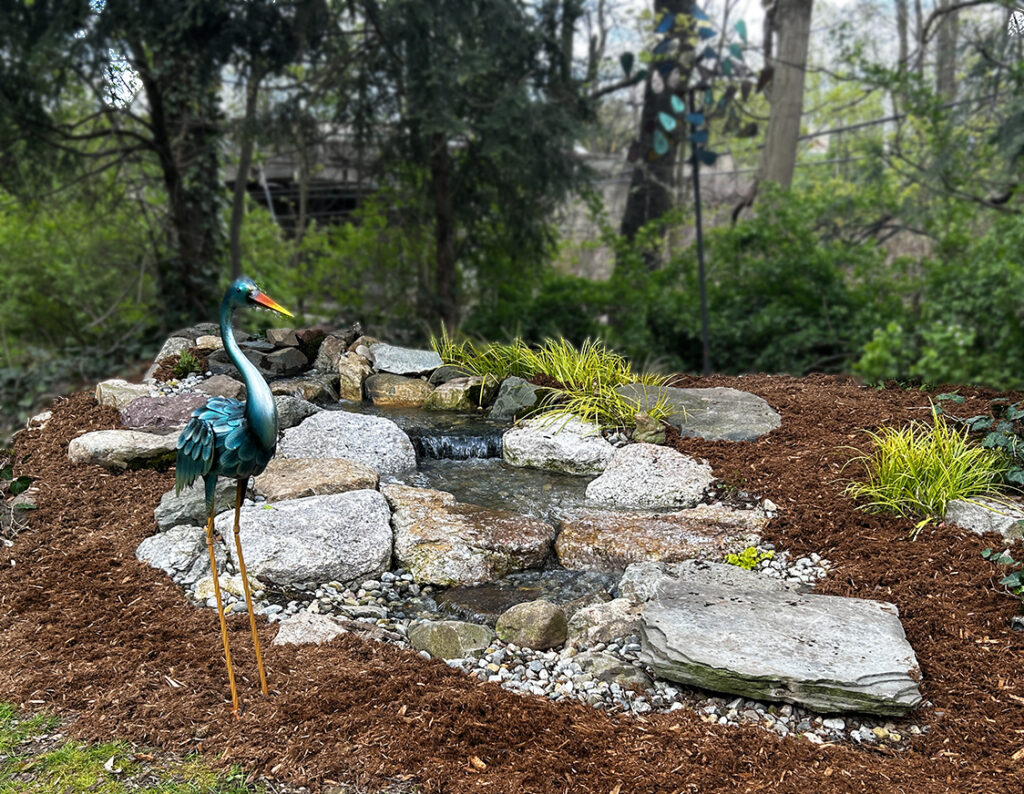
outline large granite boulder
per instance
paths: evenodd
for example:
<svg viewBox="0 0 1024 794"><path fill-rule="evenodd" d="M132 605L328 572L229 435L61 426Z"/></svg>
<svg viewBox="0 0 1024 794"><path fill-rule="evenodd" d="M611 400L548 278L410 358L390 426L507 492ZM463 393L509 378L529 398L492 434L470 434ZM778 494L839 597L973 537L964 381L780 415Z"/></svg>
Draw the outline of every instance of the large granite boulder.
<svg viewBox="0 0 1024 794"><path fill-rule="evenodd" d="M384 485L381 490L393 509L392 524L395 535L395 555L399 563L409 571L418 582L452 586L497 580L510 573L542 564L550 548L555 531L552 526L542 521L513 513L457 502L451 493L399 485Z"/></svg>
<svg viewBox="0 0 1024 794"><path fill-rule="evenodd" d="M286 587L302 583L336 581L345 582L373 578L388 569L391 555L392 536L387 502L377 491L362 490L324 496L316 496L264 505L244 506L241 511L240 536L248 572L259 580ZM217 516L215 527L222 533L232 533L232 513ZM233 543L227 551L236 564Z"/></svg>
<svg viewBox="0 0 1024 794"><path fill-rule="evenodd" d="M341 354L335 360L335 366L339 374L339 399L360 402L363 398L365 380L372 374L372 368L368 360L354 352Z"/></svg>
<svg viewBox="0 0 1024 794"><path fill-rule="evenodd" d="M616 388L619 393L638 402L644 412L663 397L673 411L665 420L678 428L683 436L698 437L710 440L751 441L781 426L781 417L764 399L749 393L726 387L684 389L671 387L656 387L639 384L628 384Z"/></svg>
<svg viewBox="0 0 1024 794"><path fill-rule="evenodd" d="M161 432L182 429L195 410L205 405L209 398L206 394L184 393L171 396L140 397L120 411L122 425L126 428L139 430L143 429Z"/></svg>
<svg viewBox="0 0 1024 794"><path fill-rule="evenodd" d="M71 441L68 450L69 459L76 464L96 464L113 471L170 465L176 457L176 435L160 435L133 430L106 430L89 432Z"/></svg>
<svg viewBox="0 0 1024 794"><path fill-rule="evenodd" d="M256 491L264 495L269 503L320 495L325 495L357 490L376 489L379 478L377 472L365 465L338 458L276 458L270 462L262 474L255 478L253 486Z"/></svg>
<svg viewBox="0 0 1024 794"><path fill-rule="evenodd" d="M271 328L266 331L266 337L267 341L277 347L299 347L299 340L295 330L296 329L284 327L285 328Z"/></svg>
<svg viewBox="0 0 1024 794"><path fill-rule="evenodd" d="M288 395L276 395L274 399L277 409L279 430L284 430L298 425L307 418L319 412L323 409L302 398Z"/></svg>
<svg viewBox="0 0 1024 794"><path fill-rule="evenodd" d="M420 350L396 346L380 342L372 343L369 348L376 371L400 375L414 375L427 374L442 366L443 362L438 354L432 350Z"/></svg>
<svg viewBox="0 0 1024 794"><path fill-rule="evenodd" d="M379 373L367 377L364 383L364 390L367 398L372 401L374 405L396 407L421 407L430 395L433 389L425 380L386 373Z"/></svg>
<svg viewBox="0 0 1024 794"><path fill-rule="evenodd" d="M854 712L902 716L922 701L919 685L921 674L913 650L907 642L894 605L885 602L810 594L798 594L764 586L766 578L747 571L740 581L724 582L712 569L735 566L708 565L709 574L695 570L684 579L665 580L643 610L641 630L642 659L658 676L700 688L760 700L777 700L803 705L820 712Z"/></svg>
<svg viewBox="0 0 1024 794"><path fill-rule="evenodd" d="M542 388L534 385L521 378L515 376L511 376L502 381L497 396L489 413L489 418L501 421L507 421L524 416L538 405Z"/></svg>
<svg viewBox="0 0 1024 794"><path fill-rule="evenodd" d="M427 651L433 657L445 659L466 658L470 657L479 658L494 640L494 633L489 627L467 622L450 620L440 621L428 621L420 622L411 626L408 635L410 645L415 649Z"/></svg>
<svg viewBox="0 0 1024 794"><path fill-rule="evenodd" d="M196 387L199 391L211 397L222 397L241 400L246 399L246 387L241 381L226 375L220 374L204 380Z"/></svg>
<svg viewBox="0 0 1024 794"><path fill-rule="evenodd" d="M714 479L711 468L706 461L698 461L673 449L644 443L633 443L617 449L603 473L588 484L586 494L588 500L612 507L647 508L693 507L702 498Z"/></svg>
<svg viewBox="0 0 1024 794"><path fill-rule="evenodd" d="M483 378L478 376L453 378L441 384L430 393L422 406L427 410L450 411L472 411L488 404L493 397L497 384L493 378Z"/></svg>
<svg viewBox="0 0 1024 794"><path fill-rule="evenodd" d="M589 475L602 473L616 450L602 435L600 426L573 418L558 417L554 419L539 417L527 421L505 432L503 439L503 458L509 465L551 470L577 475Z"/></svg>
<svg viewBox="0 0 1024 794"><path fill-rule="evenodd" d="M383 475L392 474L415 468L416 460L414 448L408 436L392 421L379 417L358 414L345 411L324 411L308 418L296 427L285 430L278 447L278 454L283 457L304 458L341 458L366 465Z"/></svg>
<svg viewBox="0 0 1024 794"><path fill-rule="evenodd" d="M971 500L953 500L948 503L945 514L945 520L977 534L996 533L1008 540L1019 540L1024 532L1024 504L980 498Z"/></svg>
<svg viewBox="0 0 1024 794"><path fill-rule="evenodd" d="M621 572L632 563L644 561L676 562L689 559L708 559L721 560L727 553L738 553L761 540L759 533L768 522L762 509L737 510L721 505L700 505L696 508L668 513L649 513L598 511L574 513L566 518L556 544L559 560L565 568Z"/></svg>
<svg viewBox="0 0 1024 794"><path fill-rule="evenodd" d="M564 611L559 607L544 600L537 600L518 604L510 608L498 618L495 629L496 634L502 641L537 650L546 650L562 645L567 637L567 621Z"/></svg>
<svg viewBox="0 0 1024 794"><path fill-rule="evenodd" d="M154 518L160 530L165 531L180 525L205 526L208 519L205 502L205 491L204 482L201 478L177 495L174 488L165 493L154 512ZM217 483L214 500L215 514L234 509L237 494L236 481L222 476Z"/></svg>
<svg viewBox="0 0 1024 794"><path fill-rule="evenodd" d="M135 384L119 379L109 379L97 384L95 392L97 403L102 406L112 407L120 410L126 407L137 398L150 396L150 387L142 384Z"/></svg>
<svg viewBox="0 0 1024 794"><path fill-rule="evenodd" d="M283 378L275 380L270 383L271 392L275 395L294 396L311 402L317 400L334 402L338 400L338 374L307 373L303 375L291 378Z"/></svg>
<svg viewBox="0 0 1024 794"><path fill-rule="evenodd" d="M306 356L295 347L285 347L265 355L261 363L262 369L273 377L288 377L299 374L308 366L309 362Z"/></svg>
<svg viewBox="0 0 1024 794"><path fill-rule="evenodd" d="M177 526L167 531L159 533L143 540L136 550L137 559L163 571L184 586L193 585L202 579L211 576L208 548L205 529L197 526ZM218 566L221 571L226 561L226 551L223 543L215 540L214 547L215 558Z"/></svg>
<svg viewBox="0 0 1024 794"><path fill-rule="evenodd" d="M338 372L338 366L339 358L344 355L348 343L343 337L333 334L329 334L323 340L320 345L313 365L316 370L323 373L331 373Z"/></svg>

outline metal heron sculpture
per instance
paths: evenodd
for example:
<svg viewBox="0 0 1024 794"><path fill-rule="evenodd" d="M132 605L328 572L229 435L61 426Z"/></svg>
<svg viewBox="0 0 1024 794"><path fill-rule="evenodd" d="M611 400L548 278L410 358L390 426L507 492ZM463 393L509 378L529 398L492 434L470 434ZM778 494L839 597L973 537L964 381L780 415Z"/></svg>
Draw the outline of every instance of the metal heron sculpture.
<svg viewBox="0 0 1024 794"><path fill-rule="evenodd" d="M211 569L234 711L239 716L239 703L213 546L214 505L217 480L221 476L237 479L234 525L234 536L263 694L268 691L249 585L239 535L239 513L249 479L260 474L275 454L278 430L278 419L275 401L267 383L255 366L243 355L233 335L231 319L236 308L248 306L265 307L287 316L293 315L262 292L250 278L242 277L233 282L225 294L220 309L220 332L227 354L240 373L247 389L246 402L215 396L193 413L177 441L176 489L178 493L199 478L203 477L208 518L206 533Z"/></svg>

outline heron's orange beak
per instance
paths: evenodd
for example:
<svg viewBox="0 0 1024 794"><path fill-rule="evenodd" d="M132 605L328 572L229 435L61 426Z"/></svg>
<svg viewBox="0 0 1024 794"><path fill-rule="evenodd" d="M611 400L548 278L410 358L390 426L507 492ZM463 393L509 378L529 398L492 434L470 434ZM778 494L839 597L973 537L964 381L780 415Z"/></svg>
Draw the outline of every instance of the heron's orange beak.
<svg viewBox="0 0 1024 794"><path fill-rule="evenodd" d="M261 292L258 292L250 298L255 302L261 305L288 317L293 317L294 315L289 311L265 294Z"/></svg>

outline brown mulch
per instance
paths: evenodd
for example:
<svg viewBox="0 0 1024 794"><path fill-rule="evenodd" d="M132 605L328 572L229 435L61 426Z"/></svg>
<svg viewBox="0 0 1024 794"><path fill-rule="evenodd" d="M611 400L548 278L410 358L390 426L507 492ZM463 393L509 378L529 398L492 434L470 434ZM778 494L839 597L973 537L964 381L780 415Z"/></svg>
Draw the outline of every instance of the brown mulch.
<svg viewBox="0 0 1024 794"><path fill-rule="evenodd" d="M909 520L859 513L841 493L845 446L863 442L862 429L927 417L927 392L873 389L835 377L679 378L679 386L732 386L761 395L783 415L783 426L755 443L732 443L679 439L678 448L708 459L724 484L770 498L782 508L768 530L777 547L824 554L837 565L819 591L895 602L924 674L923 694L931 703L900 723L932 726L902 751L886 747L816 746L800 738L781 739L757 728L708 725L687 711L641 719L608 716L585 706L516 695L400 649L344 637L324 647L271 647L275 628L263 623L262 634L273 695L260 697L245 615L229 619L246 712L238 722L230 716L216 612L192 608L166 576L136 561L133 550L154 529L152 511L173 475L146 471L112 475L94 467L72 467L65 458L68 441L85 430L117 427L117 415L83 394L58 402L48 428L19 436L20 473L41 477L40 508L12 549L0 549L0 699L78 716L70 731L85 739L117 737L178 752L199 748L213 759L312 787L336 781L378 787L397 779L418 783L424 792L645 792L1019 792L1024 784L1024 760L1012 760L1024 744L1024 637L1007 628L1018 603L998 587L999 572L978 553L992 542L943 524L926 528L915 543L908 540ZM962 388L969 399L956 410L964 416L983 412L992 393Z"/></svg>

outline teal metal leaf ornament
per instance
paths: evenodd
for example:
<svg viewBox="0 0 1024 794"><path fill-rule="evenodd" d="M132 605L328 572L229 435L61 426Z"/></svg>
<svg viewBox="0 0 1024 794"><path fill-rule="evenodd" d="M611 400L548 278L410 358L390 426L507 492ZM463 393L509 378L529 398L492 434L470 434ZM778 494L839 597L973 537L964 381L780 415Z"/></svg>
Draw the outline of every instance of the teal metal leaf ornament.
<svg viewBox="0 0 1024 794"><path fill-rule="evenodd" d="M716 33L714 29L709 27L700 27L698 30L698 34L701 39L706 40L714 37Z"/></svg>
<svg viewBox="0 0 1024 794"><path fill-rule="evenodd" d="M726 58L721 61L721 67L723 75L727 77L732 76L733 70L733 64L730 58Z"/></svg>
<svg viewBox="0 0 1024 794"><path fill-rule="evenodd" d="M743 51L741 45L735 42L734 42L729 45L729 50L732 56L738 60L743 61Z"/></svg>
<svg viewBox="0 0 1024 794"><path fill-rule="evenodd" d="M685 102L677 95L673 95L670 100L671 107L674 113L680 114L685 113L686 109Z"/></svg>
<svg viewBox="0 0 1024 794"><path fill-rule="evenodd" d="M719 157L718 153L705 149L695 149L695 156L704 164L708 166L713 166Z"/></svg>
<svg viewBox="0 0 1024 794"><path fill-rule="evenodd" d="M694 18L700 21L709 21L709 18L705 12L699 8L694 7L692 14Z"/></svg>
<svg viewBox="0 0 1024 794"><path fill-rule="evenodd" d="M735 23L735 28L744 44L746 44L748 40L747 35L747 27L745 21L741 20Z"/></svg>
<svg viewBox="0 0 1024 794"><path fill-rule="evenodd" d="M669 143L667 138L661 130L655 130L653 138L653 146L655 153L659 156L665 155L669 149Z"/></svg>
<svg viewBox="0 0 1024 794"><path fill-rule="evenodd" d="M685 117L686 122L694 126L701 126L704 122L704 118L703 114L699 113L688 113Z"/></svg>
<svg viewBox="0 0 1024 794"><path fill-rule="evenodd" d="M626 77L629 78L633 68L635 57L632 52L623 52L620 57L620 63Z"/></svg>
<svg viewBox="0 0 1024 794"><path fill-rule="evenodd" d="M661 20L658 25L655 32L661 34L669 32L673 28L675 21L675 15L671 13L667 13Z"/></svg>
<svg viewBox="0 0 1024 794"><path fill-rule="evenodd" d="M694 132L689 136L689 140L694 143L701 145L707 143L709 136L709 132L706 130L699 130Z"/></svg>
<svg viewBox="0 0 1024 794"><path fill-rule="evenodd" d="M674 131L677 125L676 119L668 113L662 112L658 114L659 122L666 132L670 133Z"/></svg>

